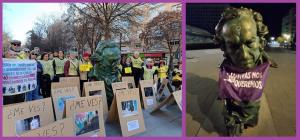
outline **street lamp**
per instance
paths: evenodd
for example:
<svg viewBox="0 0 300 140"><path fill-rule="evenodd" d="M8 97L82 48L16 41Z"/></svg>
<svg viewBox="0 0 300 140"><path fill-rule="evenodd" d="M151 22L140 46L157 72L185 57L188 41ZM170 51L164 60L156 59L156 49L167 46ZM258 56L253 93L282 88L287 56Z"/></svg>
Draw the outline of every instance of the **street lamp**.
<svg viewBox="0 0 300 140"><path fill-rule="evenodd" d="M273 41L275 40L275 37L270 37L270 40Z"/></svg>
<svg viewBox="0 0 300 140"><path fill-rule="evenodd" d="M287 40L289 41L291 36L290 34L283 34L282 36Z"/></svg>

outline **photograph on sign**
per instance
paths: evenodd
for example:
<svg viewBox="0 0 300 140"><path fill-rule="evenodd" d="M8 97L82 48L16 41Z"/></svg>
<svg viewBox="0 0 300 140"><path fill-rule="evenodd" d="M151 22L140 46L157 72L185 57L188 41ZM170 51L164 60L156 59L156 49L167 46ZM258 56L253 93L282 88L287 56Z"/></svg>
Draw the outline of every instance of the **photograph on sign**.
<svg viewBox="0 0 300 140"><path fill-rule="evenodd" d="M138 114L138 109L137 100L128 100L130 101L125 101L121 102L122 106L122 116L125 117L126 117Z"/></svg>
<svg viewBox="0 0 300 140"><path fill-rule="evenodd" d="M134 88L133 83L128 83L128 88L130 89Z"/></svg>
<svg viewBox="0 0 300 140"><path fill-rule="evenodd" d="M78 136L87 133L95 131L99 131L99 120L98 111L89 111L91 112L87 112L79 113L75 114L75 124L76 136Z"/></svg>
<svg viewBox="0 0 300 140"><path fill-rule="evenodd" d="M151 87L144 87L145 97L153 96L153 88Z"/></svg>
<svg viewBox="0 0 300 140"><path fill-rule="evenodd" d="M134 130L139 129L139 124L138 120L134 120L132 121L128 121L127 124L128 131L133 131Z"/></svg>
<svg viewBox="0 0 300 140"><path fill-rule="evenodd" d="M61 113L62 112L64 111L65 103L66 100L69 99L75 98L75 96L60 96L62 97L58 97L57 100L58 109Z"/></svg>
<svg viewBox="0 0 300 140"><path fill-rule="evenodd" d="M89 95L91 96L98 95L102 95L102 90L97 90L95 91L89 91Z"/></svg>
<svg viewBox="0 0 300 140"><path fill-rule="evenodd" d="M40 118L40 116L39 115L35 115L37 116L26 118L27 119L17 120L16 123L16 134L19 135L20 135L25 132L31 130L36 129L40 127L41 127Z"/></svg>

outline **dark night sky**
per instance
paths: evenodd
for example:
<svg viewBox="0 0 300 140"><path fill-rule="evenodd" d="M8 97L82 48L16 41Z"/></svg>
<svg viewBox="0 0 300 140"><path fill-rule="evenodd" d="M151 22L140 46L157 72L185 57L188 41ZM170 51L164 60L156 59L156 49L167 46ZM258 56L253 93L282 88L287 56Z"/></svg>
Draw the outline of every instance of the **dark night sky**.
<svg viewBox="0 0 300 140"><path fill-rule="evenodd" d="M272 36L276 36L281 35L281 29L282 19L288 12L291 8L295 7L295 4L283 3L272 4L268 3L264 3L260 4L229 4L234 7L239 7L244 6L242 7L250 8L256 11L261 13L264 19L264 24L268 26L269 30L269 35Z"/></svg>
<svg viewBox="0 0 300 140"><path fill-rule="evenodd" d="M289 12L287 11L292 8L297 6L293 3L245 3L241 4L230 4L230 6L234 7L238 7L236 8L243 6L243 7L250 8L256 11L261 13L264 19L264 23L268 26L269 30L269 35L272 36L277 36L281 34L281 30L282 18ZM187 13L187 22L189 25L189 13ZM198 3L199 7L201 4ZM188 4L189 5L192 3ZM198 24L193 24L196 25Z"/></svg>

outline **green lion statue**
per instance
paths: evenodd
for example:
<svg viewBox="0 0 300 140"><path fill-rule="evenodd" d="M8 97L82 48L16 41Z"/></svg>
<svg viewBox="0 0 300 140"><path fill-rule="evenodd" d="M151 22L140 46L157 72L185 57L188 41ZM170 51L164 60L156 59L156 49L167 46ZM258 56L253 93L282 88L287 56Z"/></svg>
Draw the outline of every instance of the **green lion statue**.
<svg viewBox="0 0 300 140"><path fill-rule="evenodd" d="M115 82L120 82L121 80L119 76L120 75L120 71L118 67L119 63L120 65L121 54L120 50L116 42L110 41L103 41L98 44L94 54L93 54L91 58L92 62L94 62L94 66L93 69L89 75L90 78L100 81L104 81L105 83L106 94L107 98L108 106L110 106L112 102L114 94L113 93L111 84Z"/></svg>

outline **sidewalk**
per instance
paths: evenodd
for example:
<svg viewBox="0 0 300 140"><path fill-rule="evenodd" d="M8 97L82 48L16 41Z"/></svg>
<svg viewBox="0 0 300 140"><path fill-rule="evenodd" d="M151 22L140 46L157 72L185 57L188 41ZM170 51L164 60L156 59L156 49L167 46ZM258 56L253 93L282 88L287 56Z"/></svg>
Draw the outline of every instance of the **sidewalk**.
<svg viewBox="0 0 300 140"><path fill-rule="evenodd" d="M223 61L222 52L218 49L212 49L210 50L199 50L187 51L187 69L186 67L187 72L186 76L187 86L187 112L186 116L187 132L187 136L222 136L226 133L222 113L223 106L221 101L216 100L218 92L218 65ZM296 97L295 86L295 54L292 52L278 52L274 53L270 53L271 57L280 65L278 69L271 68L264 92L263 96L261 99L261 106L258 126L251 128L245 130L243 136L295 136L295 126L296 122L295 107L296 109L295 101Z"/></svg>

